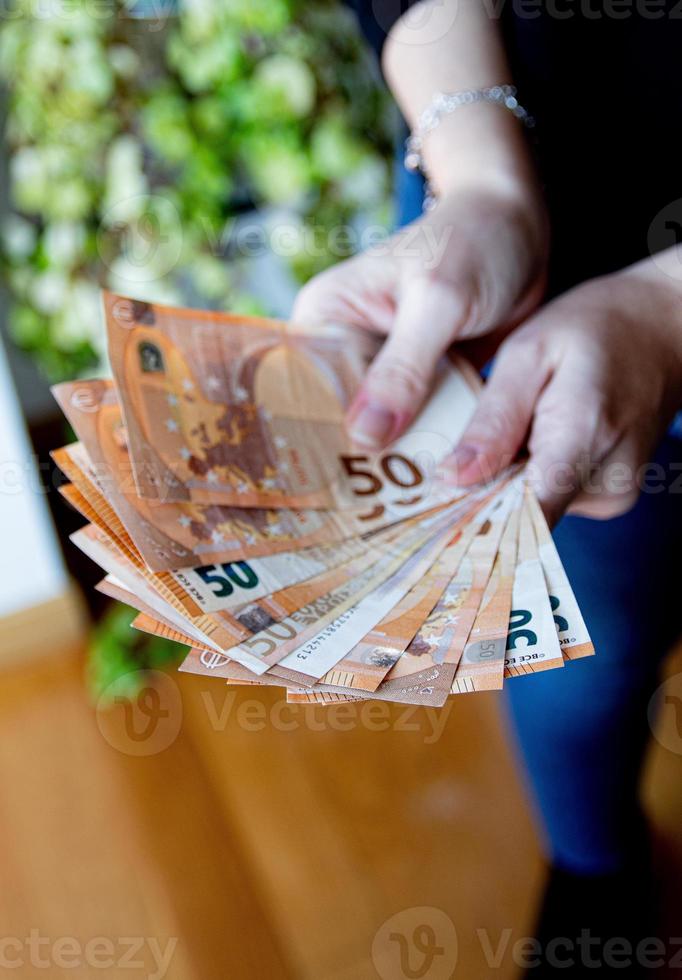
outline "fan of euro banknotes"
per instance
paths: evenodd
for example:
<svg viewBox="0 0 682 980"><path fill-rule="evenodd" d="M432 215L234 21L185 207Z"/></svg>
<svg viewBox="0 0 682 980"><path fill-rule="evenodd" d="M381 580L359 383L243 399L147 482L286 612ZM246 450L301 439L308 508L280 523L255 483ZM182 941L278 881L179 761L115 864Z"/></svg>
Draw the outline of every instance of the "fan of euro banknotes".
<svg viewBox="0 0 682 980"><path fill-rule="evenodd" d="M106 574L97 588L138 611L132 627L185 644L189 650L180 669L237 684L282 686L291 702L331 703L342 700L373 699L442 707L450 695L501 688L505 679L557 667L595 651L539 505L517 465L488 485L464 491L446 480L439 465L453 449L475 406L480 380L470 365L451 356L442 362L432 396L408 432L383 451L373 454L350 443L343 419L379 342L362 332L338 325L312 331L274 320L166 307L108 294L103 295L113 380L80 380L55 386L54 394L80 440L53 453L69 482L60 491L89 522L71 538Z"/></svg>

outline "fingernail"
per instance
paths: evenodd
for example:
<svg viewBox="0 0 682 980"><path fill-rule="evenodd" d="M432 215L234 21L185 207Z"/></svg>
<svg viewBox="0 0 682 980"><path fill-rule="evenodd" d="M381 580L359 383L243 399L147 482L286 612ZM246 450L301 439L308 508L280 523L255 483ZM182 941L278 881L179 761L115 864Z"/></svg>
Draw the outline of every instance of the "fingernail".
<svg viewBox="0 0 682 980"><path fill-rule="evenodd" d="M386 444L395 430L397 421L395 414L384 406L375 402L367 401L362 405L350 424L349 433L352 440L358 444L372 448L378 448Z"/></svg>

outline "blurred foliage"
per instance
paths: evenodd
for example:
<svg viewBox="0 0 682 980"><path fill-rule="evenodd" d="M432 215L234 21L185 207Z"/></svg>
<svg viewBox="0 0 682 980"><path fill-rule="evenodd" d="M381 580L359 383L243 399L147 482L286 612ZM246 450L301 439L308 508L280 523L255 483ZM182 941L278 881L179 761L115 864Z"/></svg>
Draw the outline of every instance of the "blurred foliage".
<svg viewBox="0 0 682 980"><path fill-rule="evenodd" d="M54 381L98 370L106 360L98 294L101 285L146 300L267 313L267 296L247 293L249 257L234 247L235 222L253 209L276 207L297 234L285 261L300 282L335 260L326 244L330 230L353 223L361 215L386 224L391 135L385 95L351 14L336 0L183 0L178 16L159 21L128 19L125 2L103 4L80 0L11 0L0 21L0 75L7 89L10 212L1 229L2 258L13 299L10 325L12 336ZM176 661L182 648L130 629L131 609L116 606L104 617L94 634L88 670L92 694L135 694L137 671ZM306 248L306 229L314 232L315 249Z"/></svg>
<svg viewBox="0 0 682 980"><path fill-rule="evenodd" d="M88 687L94 702L103 697L113 704L115 697L133 697L139 692L141 676L139 672L145 670L157 670L178 663L186 650L182 645L132 629L130 625L137 613L129 607L117 604L110 608L94 630L90 646L87 668Z"/></svg>
<svg viewBox="0 0 682 980"><path fill-rule="evenodd" d="M286 260L300 282L333 261L324 233L364 215L385 223L391 137L386 98L351 14L337 0L183 0L179 15L159 22L127 19L123 2L106 5L80 0L53 0L49 3L15 0L0 24L0 73L8 90L7 137L10 149L10 214L2 228L2 254L14 301L10 327L16 343L32 353L53 380L96 369L105 358L98 296L101 285L141 298L239 310L267 309L267 297L245 293L243 268L252 258L238 255L231 232L235 217L254 208L277 206L301 229L300 244ZM323 248L305 249L305 227L314 228Z"/></svg>

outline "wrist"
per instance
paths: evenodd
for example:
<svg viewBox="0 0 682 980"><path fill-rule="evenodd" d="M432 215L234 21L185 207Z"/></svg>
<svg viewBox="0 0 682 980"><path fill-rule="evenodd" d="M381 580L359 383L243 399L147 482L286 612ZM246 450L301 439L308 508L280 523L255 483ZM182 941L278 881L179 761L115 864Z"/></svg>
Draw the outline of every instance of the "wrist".
<svg viewBox="0 0 682 980"><path fill-rule="evenodd" d="M424 136L422 151L423 164L435 193L442 195L463 186L480 183L498 186L501 191L506 189L510 194L527 195L529 187L536 194L537 179L519 122L498 105L480 103L443 117L437 127Z"/></svg>
<svg viewBox="0 0 682 980"><path fill-rule="evenodd" d="M505 187L501 191L499 183L477 184L458 188L440 197L434 210L424 216L423 221L434 226L441 236L448 229L456 229L452 247L443 257L442 267L446 277L455 281L464 266L472 270L480 322L491 325L504 322L510 328L531 314L541 300L546 284L548 225L542 204L521 189Z"/></svg>
<svg viewBox="0 0 682 980"><path fill-rule="evenodd" d="M533 171L525 168L518 161L505 159L501 156L484 164L467 166L468 161L460 161L457 167L451 168L446 180L432 186L436 194L440 209L447 209L451 203L464 200L481 213L493 213L503 218L505 226L517 229L519 239L530 252L539 257L544 268L548 251L549 233L549 221L541 189Z"/></svg>

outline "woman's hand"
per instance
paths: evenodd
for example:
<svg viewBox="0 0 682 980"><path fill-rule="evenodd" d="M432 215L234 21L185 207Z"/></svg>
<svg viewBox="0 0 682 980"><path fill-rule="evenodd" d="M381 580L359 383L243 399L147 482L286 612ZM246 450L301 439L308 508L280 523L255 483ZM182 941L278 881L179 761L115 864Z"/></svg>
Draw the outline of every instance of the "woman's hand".
<svg viewBox="0 0 682 980"><path fill-rule="evenodd" d="M682 252L673 249L621 272L583 284L543 308L502 344L476 413L449 463L455 482L465 486L490 477L510 461L528 438L531 478L549 520L555 521L572 502L574 512L605 518L621 514L635 504L645 463L682 401Z"/></svg>
<svg viewBox="0 0 682 980"><path fill-rule="evenodd" d="M350 434L358 444L376 449L393 440L408 426L428 394L436 363L446 348L455 340L514 326L538 304L542 295L546 249L546 224L543 210L534 191L518 187L514 181L501 180L492 187L463 186L443 196L436 208L374 250L358 255L313 278L299 293L292 316L300 322L335 321L357 325L388 336L348 414Z"/></svg>

